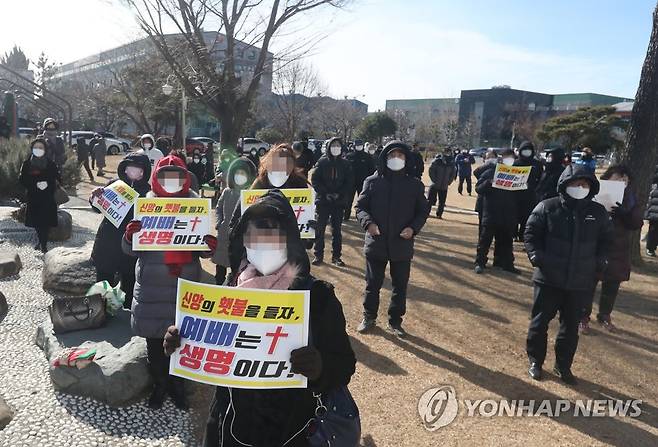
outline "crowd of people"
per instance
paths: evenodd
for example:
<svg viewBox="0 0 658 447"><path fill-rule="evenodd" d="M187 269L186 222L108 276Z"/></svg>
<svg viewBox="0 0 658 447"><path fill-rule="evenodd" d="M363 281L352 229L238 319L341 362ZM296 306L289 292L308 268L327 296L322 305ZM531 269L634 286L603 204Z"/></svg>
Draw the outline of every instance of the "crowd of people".
<svg viewBox="0 0 658 447"><path fill-rule="evenodd" d="M577 382L571 371L580 333L587 334L597 282L602 283L596 320L607 330L615 331L611 316L621 283L630 279L630 238L646 218L651 223L646 242L647 255L654 257L658 238L658 169L645 217L641 200L631 192L632 175L624 165L611 165L599 179L625 182L624 199L609 211L591 199L599 192L599 182L587 151L578 163L569 163L562 149L552 149L541 161L531 142L525 142L516 150L486 153L483 164L473 170L475 159L467 151L439 150L427 169L429 189L424 186L425 162L417 146L396 140L384 145L329 138L321 148L309 148L306 142L276 145L266 152L229 155L222 150L216 175L208 175L207 154L193 152L191 163L185 153L148 134L139 139L140 150L127 154L117 167L117 177L133 187L141 197L197 197L200 183L212 182L219 190L216 208L216 235L206 235L207 252L134 251L131 237L142 228L130 212L118 228L105 219L99 225L92 256L98 279L120 284L126 295L124 306L131 311L133 333L146 339L149 367L155 385L147 403L160 409L168 394L178 408L188 408L184 380L169 375L169 355L180 346L180 333L174 324L178 278L201 281L201 257L210 258L215 265L215 284L248 288L311 291L310 323L312 336L309 345L291 352L292 371L308 377L309 389L249 390L217 387L206 429L205 446L274 445L307 446L301 430L315 408L313 392L322 392L348 383L355 370L355 357L346 332L346 321L332 285L313 276L312 269L324 263L326 225L331 225L332 264L345 269L342 257L342 225L354 215L364 234L364 265L363 317L356 330L365 334L376 325L385 269L389 264L392 286L387 329L399 338L407 335L403 325L415 242L434 206L439 220L444 216L449 185L458 178L458 194L477 192L478 236L475 261L475 274L486 272L490 247L494 243L493 266L518 275L514 260L513 241L521 241L533 267L534 299L526 343L530 377L540 381L546 353L548 324L560 312L560 325L555 344L555 373L568 384ZM36 228L40 250L47 251L47 230L57 224L55 194L64 151L54 121L44 123L45 134L32 142L30 156L22 166L20 182L28 189L26 225ZM302 241L292 208L279 189L311 188L315 195L315 240ZM516 191L497 188L493 183L497 165L531 167L526 190ZM240 210L240 192L246 189L270 190L246 210ZM89 147L78 142L78 160L93 180L84 152ZM100 176L104 167L104 157L95 157ZM94 189L92 196L101 195L103 187Z"/></svg>

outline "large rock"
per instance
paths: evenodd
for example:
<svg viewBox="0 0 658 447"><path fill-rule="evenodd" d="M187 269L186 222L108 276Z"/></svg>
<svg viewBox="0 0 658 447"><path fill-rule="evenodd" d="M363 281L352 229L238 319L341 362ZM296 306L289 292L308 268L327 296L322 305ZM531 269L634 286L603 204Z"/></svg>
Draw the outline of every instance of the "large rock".
<svg viewBox="0 0 658 447"><path fill-rule="evenodd" d="M96 271L94 266L91 261L91 252L93 247L93 243L89 243L84 246L75 248L59 247L53 249L46 253L44 260L44 266L42 274L43 289L57 294L73 296L85 294L91 285L96 282Z"/></svg>
<svg viewBox="0 0 658 447"><path fill-rule="evenodd" d="M65 241L71 238L72 230L72 216L67 212L63 210L58 210L57 213L58 226L50 229L49 234L49 241Z"/></svg>
<svg viewBox="0 0 658 447"><path fill-rule="evenodd" d="M11 253L0 253L0 279L4 278L18 274L22 267L22 263L18 254L9 252Z"/></svg>
<svg viewBox="0 0 658 447"><path fill-rule="evenodd" d="M147 366L146 339L131 335L129 311L120 310L115 317L109 319L105 327L96 329L79 331L56 335L52 333L52 325L49 318L38 327L35 342L44 352L50 364L49 370L50 376L55 388L64 393L90 397L116 407L130 404L144 396L151 387L151 379ZM51 361L62 349L75 346L95 347L97 351L95 359L91 364L82 369L64 366L53 367Z"/></svg>
<svg viewBox="0 0 658 447"><path fill-rule="evenodd" d="M0 397L0 430L4 429L11 421L14 413L1 396Z"/></svg>
<svg viewBox="0 0 658 447"><path fill-rule="evenodd" d="M0 293L0 321L2 321L8 310L8 305L5 297L3 293L1 291Z"/></svg>

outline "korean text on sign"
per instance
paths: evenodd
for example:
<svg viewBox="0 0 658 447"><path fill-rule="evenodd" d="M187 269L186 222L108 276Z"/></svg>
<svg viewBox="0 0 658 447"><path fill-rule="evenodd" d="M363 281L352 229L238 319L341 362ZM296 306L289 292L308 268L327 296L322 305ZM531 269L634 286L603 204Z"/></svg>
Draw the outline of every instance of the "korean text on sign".
<svg viewBox="0 0 658 447"><path fill-rule="evenodd" d="M291 372L290 351L308 345L309 291L268 290L250 289L216 286L178 279L176 324L181 336L181 347L172 355L170 363L170 374L207 384L240 388L262 389L271 388L306 388L307 377Z"/></svg>
<svg viewBox="0 0 658 447"><path fill-rule="evenodd" d="M315 239L315 231L308 223L315 218L315 192L310 188L300 188L298 189L282 189L281 191L289 201L295 214L302 239ZM267 193L268 190L243 190L241 193L241 208L243 212L259 198Z"/></svg>
<svg viewBox="0 0 658 447"><path fill-rule="evenodd" d="M123 181L118 180L103 189L103 193L97 197L93 197L91 204L101 212L114 226L118 228L130 210L133 206L136 199L139 195L136 191Z"/></svg>
<svg viewBox="0 0 658 447"><path fill-rule="evenodd" d="M135 207L135 219L140 221L143 229L133 235L133 249L137 251L205 251L209 249L203 238L210 233L211 209L211 199L187 198L138 198Z"/></svg>
<svg viewBox="0 0 658 447"><path fill-rule="evenodd" d="M497 164L492 186L495 188L513 191L523 190L527 190L528 186L528 180L532 167L530 166L507 166L501 163Z"/></svg>

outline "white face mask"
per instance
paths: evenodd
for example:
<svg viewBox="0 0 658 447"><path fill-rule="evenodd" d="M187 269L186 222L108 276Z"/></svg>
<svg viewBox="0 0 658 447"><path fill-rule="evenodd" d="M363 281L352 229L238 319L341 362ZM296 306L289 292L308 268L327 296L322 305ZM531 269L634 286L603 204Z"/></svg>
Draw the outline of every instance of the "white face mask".
<svg viewBox="0 0 658 447"><path fill-rule="evenodd" d="M512 166L514 163L515 159L511 157L507 157L502 159L503 164L507 165L508 166Z"/></svg>
<svg viewBox="0 0 658 447"><path fill-rule="evenodd" d="M39 158L45 155L45 150L40 148L33 148L32 151L33 155L38 158Z"/></svg>
<svg viewBox="0 0 658 447"><path fill-rule="evenodd" d="M262 275L267 276L279 270L287 261L287 248L273 249L253 249L246 247L247 259Z"/></svg>
<svg viewBox="0 0 658 447"><path fill-rule="evenodd" d="M376 149L369 149L369 150L368 152L372 155L374 155L376 151Z"/></svg>
<svg viewBox="0 0 658 447"><path fill-rule="evenodd" d="M203 158L202 160L201 158L201 163L205 165L206 163L207 165L207 159Z"/></svg>
<svg viewBox="0 0 658 447"><path fill-rule="evenodd" d="M356 146L355 149L357 151L361 151L363 150L363 146Z"/></svg>
<svg viewBox="0 0 658 447"><path fill-rule="evenodd" d="M148 143L144 143L143 146L144 149L146 150L150 150L152 147L152 145Z"/></svg>
<svg viewBox="0 0 658 447"><path fill-rule="evenodd" d="M268 179L271 184L276 188L280 187L285 184L289 176L287 172L283 171L268 171Z"/></svg>
<svg viewBox="0 0 658 447"><path fill-rule="evenodd" d="M337 146L332 146L330 150L332 156L336 157L340 155L342 151L341 147Z"/></svg>
<svg viewBox="0 0 658 447"><path fill-rule="evenodd" d="M492 159L487 159L487 163L495 164L499 161L498 160L497 158L490 158Z"/></svg>
<svg viewBox="0 0 658 447"><path fill-rule="evenodd" d="M200 159L198 158L194 158L193 161L195 163L199 163L200 161Z"/></svg>
<svg viewBox="0 0 658 447"><path fill-rule="evenodd" d="M590 188L586 187L578 186L568 186L566 189L567 196L568 195L574 199L579 200L586 198L589 194L590 192Z"/></svg>
<svg viewBox="0 0 658 447"><path fill-rule="evenodd" d="M242 174L235 174L234 179L234 183L239 186L241 186L247 183L248 179L246 175Z"/></svg>
<svg viewBox="0 0 658 447"><path fill-rule="evenodd" d="M524 157L531 157L533 153L531 150L523 150L522 152L521 150L521 155Z"/></svg>
<svg viewBox="0 0 658 447"><path fill-rule="evenodd" d="M553 162L553 158L552 155L550 155L546 157L546 161L547 163L551 163Z"/></svg>
<svg viewBox="0 0 658 447"><path fill-rule="evenodd" d="M178 179L164 179L162 183L162 188L168 193L172 194L180 192L182 189L182 185L180 180Z"/></svg>
<svg viewBox="0 0 658 447"><path fill-rule="evenodd" d="M141 180L143 177L143 169L135 166L127 166L125 170L126 175L129 179L134 181Z"/></svg>
<svg viewBox="0 0 658 447"><path fill-rule="evenodd" d="M387 160L387 166L390 170L395 171L399 171L404 168L405 164L405 160L404 160L400 158L394 157Z"/></svg>

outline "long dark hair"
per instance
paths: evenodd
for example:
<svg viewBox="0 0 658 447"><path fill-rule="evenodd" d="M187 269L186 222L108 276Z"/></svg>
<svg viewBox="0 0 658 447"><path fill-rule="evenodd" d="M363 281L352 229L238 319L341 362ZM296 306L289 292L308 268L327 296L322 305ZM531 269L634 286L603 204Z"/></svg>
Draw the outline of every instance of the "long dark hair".
<svg viewBox="0 0 658 447"><path fill-rule="evenodd" d="M258 170L258 174L252 186L267 189L266 186L272 187L267 176L269 166L275 156L279 157L283 157L287 159L287 163L291 163L292 170L286 183L288 185L308 185L308 181L294 169L296 159L291 146L282 142L270 149L264 157L260 159L260 164Z"/></svg>

